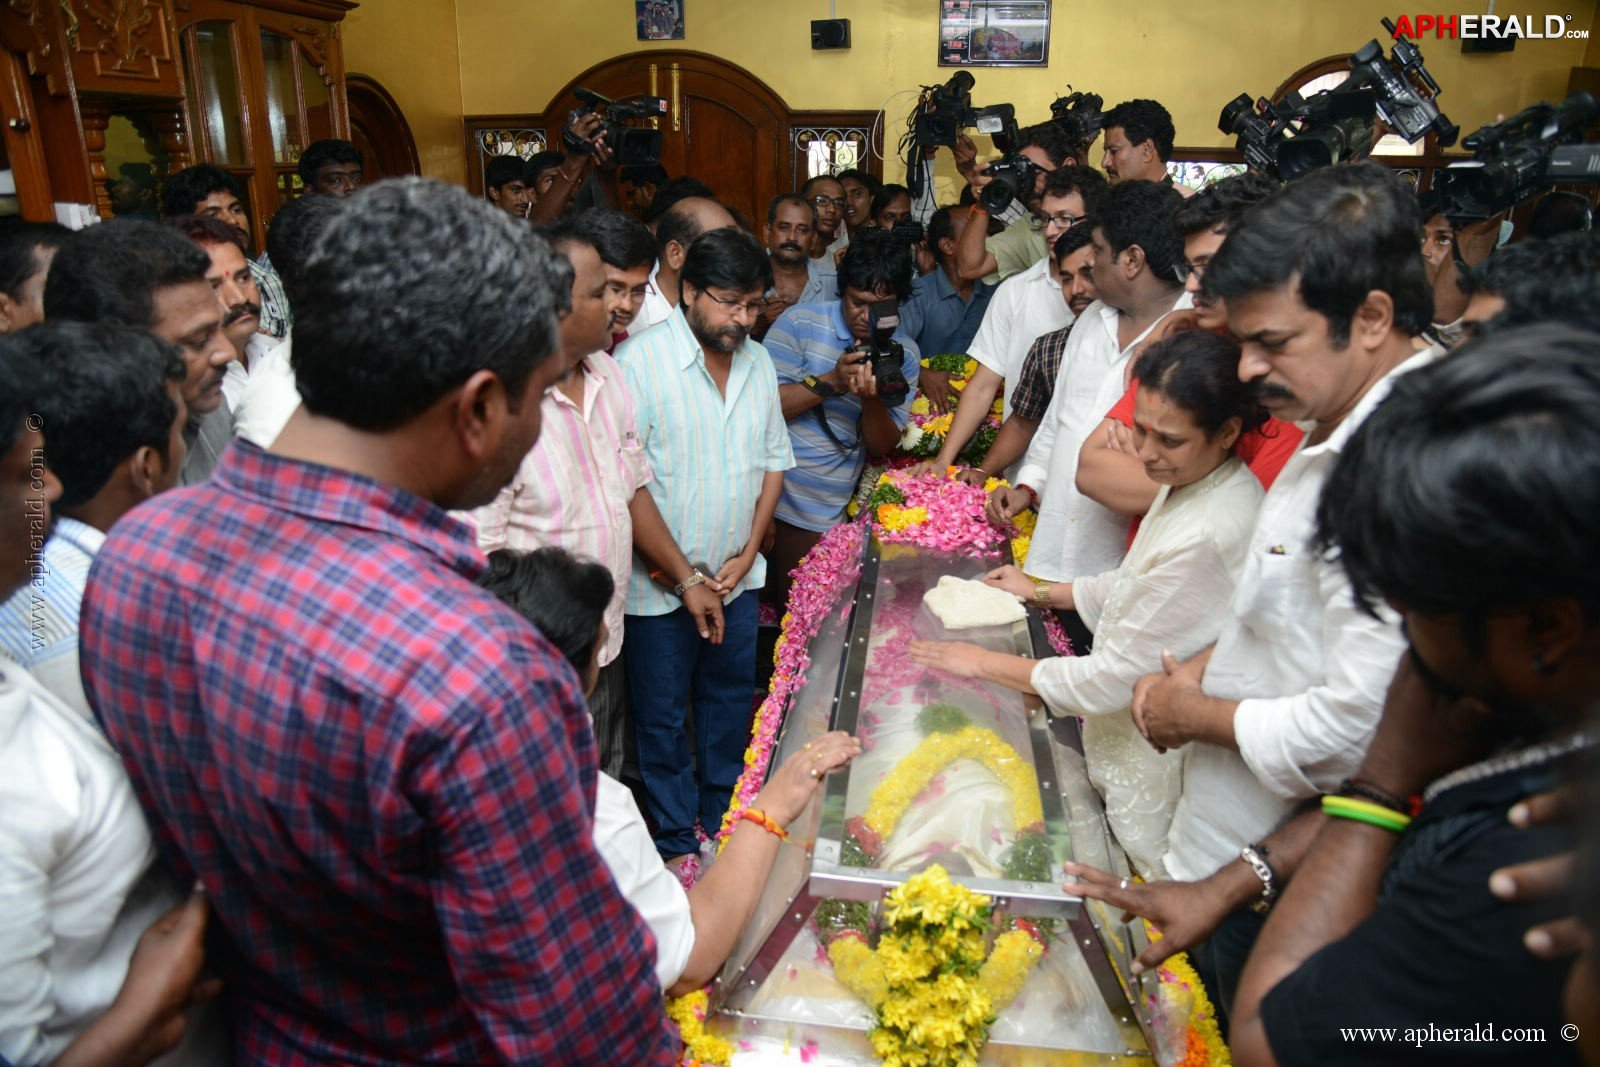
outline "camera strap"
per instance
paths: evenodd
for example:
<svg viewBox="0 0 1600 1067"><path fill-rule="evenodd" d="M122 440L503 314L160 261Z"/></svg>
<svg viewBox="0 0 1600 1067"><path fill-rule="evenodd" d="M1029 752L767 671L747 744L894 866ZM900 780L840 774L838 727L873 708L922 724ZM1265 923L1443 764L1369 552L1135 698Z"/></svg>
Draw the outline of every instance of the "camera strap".
<svg viewBox="0 0 1600 1067"><path fill-rule="evenodd" d="M847 455L853 451L853 447L847 447L840 439L832 428L826 414L825 401L811 410L823 432L842 454ZM857 421L858 433L858 445L860 436L859 429L859 416Z"/></svg>

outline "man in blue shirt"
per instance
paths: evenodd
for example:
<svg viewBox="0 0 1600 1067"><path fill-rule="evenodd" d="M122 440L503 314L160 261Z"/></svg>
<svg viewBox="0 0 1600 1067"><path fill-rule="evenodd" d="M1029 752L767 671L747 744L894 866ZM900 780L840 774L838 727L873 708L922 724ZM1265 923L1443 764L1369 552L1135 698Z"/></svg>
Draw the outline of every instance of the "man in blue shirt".
<svg viewBox="0 0 1600 1067"><path fill-rule="evenodd" d="M910 247L887 230L862 228L848 248L839 268L839 301L795 306L778 318L764 339L780 384L779 393L797 466L786 476L776 512L776 537L772 554L775 581L770 584L777 604L787 599L788 572L825 532L842 520L868 455L882 456L893 450L907 421L920 363L917 342L898 329L892 338L902 346L901 370L910 388L896 401L879 396L879 382L863 345L870 337L870 308L880 300L906 301L912 290L912 260Z"/></svg>
<svg viewBox="0 0 1600 1067"><path fill-rule="evenodd" d="M934 212L928 224L928 244L938 257L939 268L914 280L913 297L902 310L902 329L915 340L920 351L927 356L966 352L986 312L995 284L962 278L956 263L957 249L962 233L972 217L966 208L948 204ZM952 407L956 398L951 395L947 373L924 371L921 388L937 411Z"/></svg>

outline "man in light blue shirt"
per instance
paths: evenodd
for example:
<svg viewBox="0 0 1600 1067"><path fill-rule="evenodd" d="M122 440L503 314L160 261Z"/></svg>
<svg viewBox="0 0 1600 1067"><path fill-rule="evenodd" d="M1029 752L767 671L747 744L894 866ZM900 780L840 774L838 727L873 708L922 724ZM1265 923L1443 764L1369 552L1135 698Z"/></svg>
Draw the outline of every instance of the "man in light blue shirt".
<svg viewBox="0 0 1600 1067"><path fill-rule="evenodd" d="M30 561L30 580L0 606L0 657L18 663L65 705L92 719L79 672L79 617L88 570L111 525L137 503L176 484L187 452L182 432L187 414L180 390L186 373L178 353L145 330L122 325L50 321L13 336L10 343L26 351L45 377L35 416L46 434L46 461L62 485L49 538L38 558Z"/></svg>
<svg viewBox="0 0 1600 1067"><path fill-rule="evenodd" d="M636 432L655 480L629 504L637 560L628 589L626 663L639 760L658 851L669 861L697 853L696 819L707 834L715 834L740 772L752 720L756 649L757 593L767 578L759 547L778 501L786 470L794 465L771 358L749 335L772 277L766 251L749 235L732 227L705 232L689 245L680 273L680 303L659 327L625 343L616 354L635 405ZM694 751L683 727L691 693L694 701Z"/></svg>
<svg viewBox="0 0 1600 1067"><path fill-rule="evenodd" d="M870 307L880 300L906 300L911 294L912 262L910 248L885 229L860 229L840 264L838 301L797 306L781 315L764 340L775 366L797 467L786 476L776 514L774 602L786 600L788 572L825 532L842 520L868 455L881 456L892 452L908 419L920 367L917 344L898 329L893 338L901 347L899 366L908 388L898 397L880 395L880 382L861 344L870 338Z"/></svg>

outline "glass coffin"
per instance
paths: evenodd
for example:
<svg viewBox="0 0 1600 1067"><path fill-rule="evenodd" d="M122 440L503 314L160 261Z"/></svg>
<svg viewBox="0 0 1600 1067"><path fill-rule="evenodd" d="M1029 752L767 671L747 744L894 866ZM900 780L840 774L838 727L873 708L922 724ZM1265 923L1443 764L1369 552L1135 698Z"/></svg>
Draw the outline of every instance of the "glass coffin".
<svg viewBox="0 0 1600 1067"><path fill-rule="evenodd" d="M996 931L1015 921L1041 933L1047 949L1018 995L994 1019L983 1064L1152 1064L1147 1023L1135 1006L1148 1002L1140 977L1129 978L1129 962L1145 943L1139 924L1124 925L1102 905L1063 893L1061 863L1070 859L1110 870L1125 869L1108 836L1103 809L1086 773L1075 719L1051 721L1039 700L989 684L946 676L913 663L906 648L911 638L958 639L1031 657L1049 652L1037 616L1011 623L948 630L922 602L943 575L975 579L1007 558L959 556L868 539L858 582L837 590L837 601L811 643L806 681L793 699L769 767L774 768L822 732L837 728L860 736L865 752L845 771L832 776L809 810L792 825L755 914L713 989L711 1027L744 1049L816 1049L828 1062L877 1063L867 1038L875 1013L835 976L826 946L843 923L857 929L878 923L883 895L935 862L957 882L992 897Z"/></svg>

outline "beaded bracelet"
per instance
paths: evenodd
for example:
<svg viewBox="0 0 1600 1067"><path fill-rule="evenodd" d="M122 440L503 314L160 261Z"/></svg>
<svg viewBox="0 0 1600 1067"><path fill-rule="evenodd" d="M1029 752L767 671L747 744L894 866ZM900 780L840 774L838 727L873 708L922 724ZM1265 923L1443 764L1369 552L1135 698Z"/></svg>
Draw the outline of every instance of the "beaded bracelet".
<svg viewBox="0 0 1600 1067"><path fill-rule="evenodd" d="M1322 811L1329 816L1361 822L1388 830L1395 833L1401 833L1412 823L1410 817L1378 804L1354 798L1331 795L1324 795L1321 802Z"/></svg>
<svg viewBox="0 0 1600 1067"><path fill-rule="evenodd" d="M751 822L763 828L783 841L788 839L788 832L765 813L757 809L747 808L740 812L740 818Z"/></svg>

